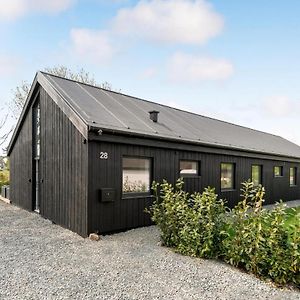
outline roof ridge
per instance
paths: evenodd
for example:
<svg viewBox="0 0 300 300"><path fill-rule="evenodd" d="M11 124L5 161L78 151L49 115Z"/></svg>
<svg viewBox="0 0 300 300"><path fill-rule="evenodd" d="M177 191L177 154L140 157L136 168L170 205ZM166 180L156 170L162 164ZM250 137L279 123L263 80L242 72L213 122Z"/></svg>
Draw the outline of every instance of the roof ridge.
<svg viewBox="0 0 300 300"><path fill-rule="evenodd" d="M260 130L248 127L243 125L237 124L227 121L212 117L207 116L189 111L174 107L172 107L168 105L156 102L142 98L123 93L111 90L106 89L98 86L87 83L82 82L72 79L49 73L44 71L39 71L44 74L73 82L81 84L95 88L109 92L132 98L150 103L175 110L187 113L201 117L220 122L228 124L234 126L246 129L268 135L270 135L284 139L284 138L278 135L267 132Z"/></svg>

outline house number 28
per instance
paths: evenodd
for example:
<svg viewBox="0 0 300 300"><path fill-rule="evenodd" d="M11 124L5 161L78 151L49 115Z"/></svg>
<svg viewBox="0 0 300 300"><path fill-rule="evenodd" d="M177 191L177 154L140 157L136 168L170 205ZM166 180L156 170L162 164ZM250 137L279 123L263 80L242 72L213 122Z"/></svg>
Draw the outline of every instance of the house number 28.
<svg viewBox="0 0 300 300"><path fill-rule="evenodd" d="M108 159L108 153L106 152L100 152L100 159L104 159L104 160Z"/></svg>

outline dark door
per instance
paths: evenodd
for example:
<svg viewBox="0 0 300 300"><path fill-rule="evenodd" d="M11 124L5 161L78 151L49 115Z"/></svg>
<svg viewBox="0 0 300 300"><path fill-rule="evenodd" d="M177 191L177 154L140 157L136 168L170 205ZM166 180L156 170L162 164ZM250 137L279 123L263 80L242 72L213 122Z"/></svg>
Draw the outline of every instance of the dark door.
<svg viewBox="0 0 300 300"><path fill-rule="evenodd" d="M40 197L40 173L39 162L39 158L35 159L35 166L34 164L35 173L33 185L33 209L34 211L39 213L40 211L40 203L39 205Z"/></svg>
<svg viewBox="0 0 300 300"><path fill-rule="evenodd" d="M33 176L32 188L33 210L39 213L40 211L40 201L41 203L40 194L40 182L41 184L40 175L40 105L38 100L33 107L33 140L32 138L33 144Z"/></svg>

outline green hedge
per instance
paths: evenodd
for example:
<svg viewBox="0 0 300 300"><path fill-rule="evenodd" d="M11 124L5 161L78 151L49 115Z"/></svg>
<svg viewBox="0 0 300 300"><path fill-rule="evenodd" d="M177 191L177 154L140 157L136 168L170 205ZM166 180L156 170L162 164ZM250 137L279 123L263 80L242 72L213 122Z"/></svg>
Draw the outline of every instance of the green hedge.
<svg viewBox="0 0 300 300"><path fill-rule="evenodd" d="M265 191L262 186L254 187L253 183L249 181L242 183L242 190L241 201L231 210L226 208L225 201L219 199L213 188L207 187L203 193L189 194L183 190L183 180L179 179L174 187L165 181L160 184L154 182L152 188L156 197L155 201L149 211L152 219L160 228L162 240L165 245L174 248L179 252L185 255L207 258L219 258L234 266L243 268L263 278L269 277L278 284L293 283L300 287L300 221L287 225L285 224L286 216L286 210L283 203L278 203L272 211L263 209Z"/></svg>
<svg viewBox="0 0 300 300"><path fill-rule="evenodd" d="M0 170L0 188L4 185L9 185L9 171L7 170Z"/></svg>

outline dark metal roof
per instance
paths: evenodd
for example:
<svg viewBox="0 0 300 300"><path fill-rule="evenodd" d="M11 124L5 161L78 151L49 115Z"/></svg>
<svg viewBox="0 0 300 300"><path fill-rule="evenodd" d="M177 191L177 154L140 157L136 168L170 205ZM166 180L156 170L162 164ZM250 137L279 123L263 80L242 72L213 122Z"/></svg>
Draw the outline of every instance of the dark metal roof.
<svg viewBox="0 0 300 300"><path fill-rule="evenodd" d="M300 147L293 143L278 136L236 125L226 122L170 107L119 93L106 90L100 88L66 79L45 73L39 73L40 77L47 80L49 84L64 100L74 111L77 116L89 127L135 135L140 135L163 139L168 139L185 142L194 143L226 148L243 150L295 158L300 158ZM149 117L149 111L159 111L158 123L153 122Z"/></svg>

